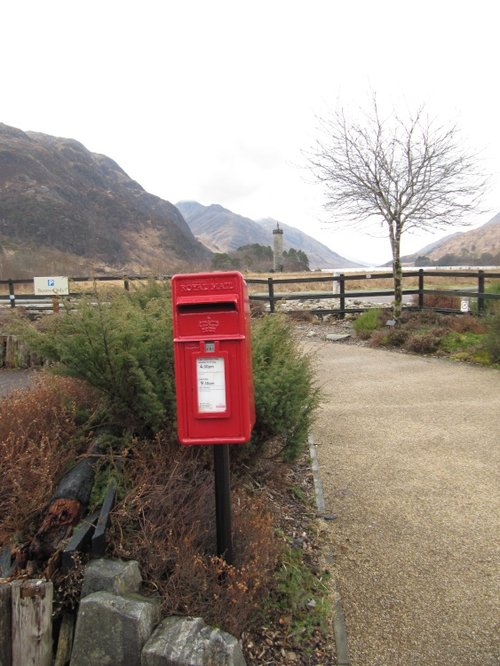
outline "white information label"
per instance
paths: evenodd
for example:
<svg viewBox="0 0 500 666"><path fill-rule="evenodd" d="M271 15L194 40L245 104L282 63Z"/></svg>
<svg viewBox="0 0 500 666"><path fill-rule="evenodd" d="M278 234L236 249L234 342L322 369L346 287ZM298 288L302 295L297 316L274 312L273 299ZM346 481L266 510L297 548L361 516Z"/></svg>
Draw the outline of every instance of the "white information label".
<svg viewBox="0 0 500 666"><path fill-rule="evenodd" d="M68 278L64 276L53 276L51 277L34 277L34 294L44 296L65 295L69 295L69 289Z"/></svg>
<svg viewBox="0 0 500 666"><path fill-rule="evenodd" d="M469 312L469 299L465 298L466 299L461 299L461 312L465 313Z"/></svg>
<svg viewBox="0 0 500 666"><path fill-rule="evenodd" d="M197 358L197 385L198 409L200 413L214 413L225 412L227 408L226 401L225 370L224 358L218 357L207 357L203 358Z"/></svg>

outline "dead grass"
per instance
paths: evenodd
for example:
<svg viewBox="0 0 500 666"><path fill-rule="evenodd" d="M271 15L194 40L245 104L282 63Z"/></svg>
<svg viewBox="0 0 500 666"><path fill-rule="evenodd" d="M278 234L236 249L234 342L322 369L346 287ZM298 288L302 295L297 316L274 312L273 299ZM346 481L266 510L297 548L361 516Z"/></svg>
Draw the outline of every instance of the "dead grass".
<svg viewBox="0 0 500 666"><path fill-rule="evenodd" d="M28 390L18 391L1 401L0 410L0 543L11 541L33 525L35 517L49 501L55 486L62 472L77 453L68 443L76 430L76 417L79 409L93 407L96 397L83 383L72 379L43 376Z"/></svg>
<svg viewBox="0 0 500 666"><path fill-rule="evenodd" d="M313 487L307 456L297 468L279 462L274 451L250 471L233 459L233 537L235 564L231 567L216 555L212 447L183 448L162 434L152 440L123 443L103 455L96 483L105 487L112 476L118 484L120 500L113 513L109 539L109 554L139 561L144 579L151 592L161 597L164 614L202 615L208 624L220 627L243 639L247 654L266 654L267 663L288 664L288 649L295 649L296 663L309 664L311 651L318 655L331 655L331 634L318 629L308 638L292 639L289 624L283 625L284 609L269 612L270 591L277 588L276 576L283 550L291 542L307 555L307 566L319 572L311 524L311 513L303 502ZM94 397L81 382L54 377L43 377L32 389L16 393L2 401L0 408L0 549L4 542L19 550L33 535L58 481L79 454L88 449L87 439L77 435L78 409L94 407ZM83 562L68 575L50 568L56 561L52 557L45 571L55 584L55 613L58 617L63 610L74 610L78 603L83 572ZM319 657L317 663L332 663Z"/></svg>
<svg viewBox="0 0 500 666"><path fill-rule="evenodd" d="M331 272L275 273L245 273L245 277L266 280L271 277L275 280L317 278L325 278L318 282L290 284L274 284L274 293L305 292L323 292L332 290L333 276L340 272ZM371 278L363 279L349 280L349 273L345 273L346 283L346 291L389 290L393 288L393 278L377 278L377 273L388 273L391 269L386 269L367 274ZM473 277L437 277L430 274L425 274L425 288L453 289L477 287L477 279ZM115 291L124 288L124 279L119 279L115 281L95 281L75 282L70 280L70 292L92 294L95 289L103 293L107 290ZM33 284L14 285L16 294L28 295L33 293ZM267 284L249 284L249 294L267 293ZM410 289L418 287L418 277L407 277L403 276L403 288ZM130 280L130 288L146 284L148 280ZM8 285L0 283L0 295L8 295ZM486 278L485 283L486 287L495 282L495 280ZM364 270L360 269L356 274L361 276Z"/></svg>
<svg viewBox="0 0 500 666"><path fill-rule="evenodd" d="M160 594L165 614L185 614L202 616L210 624L221 627L238 636L257 621L259 609L276 565L280 548L273 536L273 517L260 499L239 484L233 488L233 536L236 565L230 566L216 555L214 512L213 474L210 451L205 448L183 448L159 435L154 441L144 442L134 448L126 467L127 484L130 490L114 512L112 522L112 548L115 556L138 559L144 577L153 591Z"/></svg>
<svg viewBox="0 0 500 666"><path fill-rule="evenodd" d="M267 279L271 276L274 280L306 278L321 278L321 281L311 283L283 284L274 284L275 293L331 291L333 287L333 279L334 273L307 272L303 273L246 274L247 278ZM391 272L389 269L364 274L371 277L364 279L349 279L349 273L345 273L345 291L393 290L393 278L377 278L378 273L386 274ZM472 288L477 286L477 280L473 277L440 277L427 274L425 278L425 288L455 289L468 287ZM418 288L418 277L407 277L403 275L403 289L413 289ZM250 294L261 293L267 293L267 286L263 284L250 284L249 289ZM363 275L362 268L355 275ZM491 280L486 280L487 285ZM340 272L335 272L336 276Z"/></svg>

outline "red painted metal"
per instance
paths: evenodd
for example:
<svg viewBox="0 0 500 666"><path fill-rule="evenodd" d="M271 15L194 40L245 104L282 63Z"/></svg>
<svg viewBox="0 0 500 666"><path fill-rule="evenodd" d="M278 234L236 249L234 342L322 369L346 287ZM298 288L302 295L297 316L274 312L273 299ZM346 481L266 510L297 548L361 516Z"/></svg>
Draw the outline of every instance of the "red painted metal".
<svg viewBox="0 0 500 666"><path fill-rule="evenodd" d="M212 272L206 273L175 275L172 279L172 297L178 429L179 442L186 445L241 444L249 441L255 417L250 328L250 311L247 286L240 272Z"/></svg>

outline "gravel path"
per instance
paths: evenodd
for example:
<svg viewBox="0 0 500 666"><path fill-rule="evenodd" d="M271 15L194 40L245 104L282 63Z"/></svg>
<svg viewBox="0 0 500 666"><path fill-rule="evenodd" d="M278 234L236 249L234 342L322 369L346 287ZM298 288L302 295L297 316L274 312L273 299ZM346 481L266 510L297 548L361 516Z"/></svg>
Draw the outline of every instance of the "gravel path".
<svg viewBox="0 0 500 666"><path fill-rule="evenodd" d="M306 345L314 354L326 398L313 432L317 447L327 512L338 515L336 521L328 523L334 553L336 577L343 603L352 666L470 665L481 666L500 664L499 556L500 552L500 372L443 361L323 341L308 339Z"/></svg>

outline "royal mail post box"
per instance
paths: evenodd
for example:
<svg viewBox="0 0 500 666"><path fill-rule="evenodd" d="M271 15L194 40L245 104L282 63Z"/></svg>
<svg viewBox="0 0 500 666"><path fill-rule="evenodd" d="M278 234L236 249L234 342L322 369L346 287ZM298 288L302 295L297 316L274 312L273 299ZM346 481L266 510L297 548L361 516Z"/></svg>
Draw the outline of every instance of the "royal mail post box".
<svg viewBox="0 0 500 666"><path fill-rule="evenodd" d="M172 279L173 326L178 428L179 441L185 445L230 444L244 443L249 441L255 417L250 330L250 310L246 283L240 272L215 272L207 273L175 275Z"/></svg>

